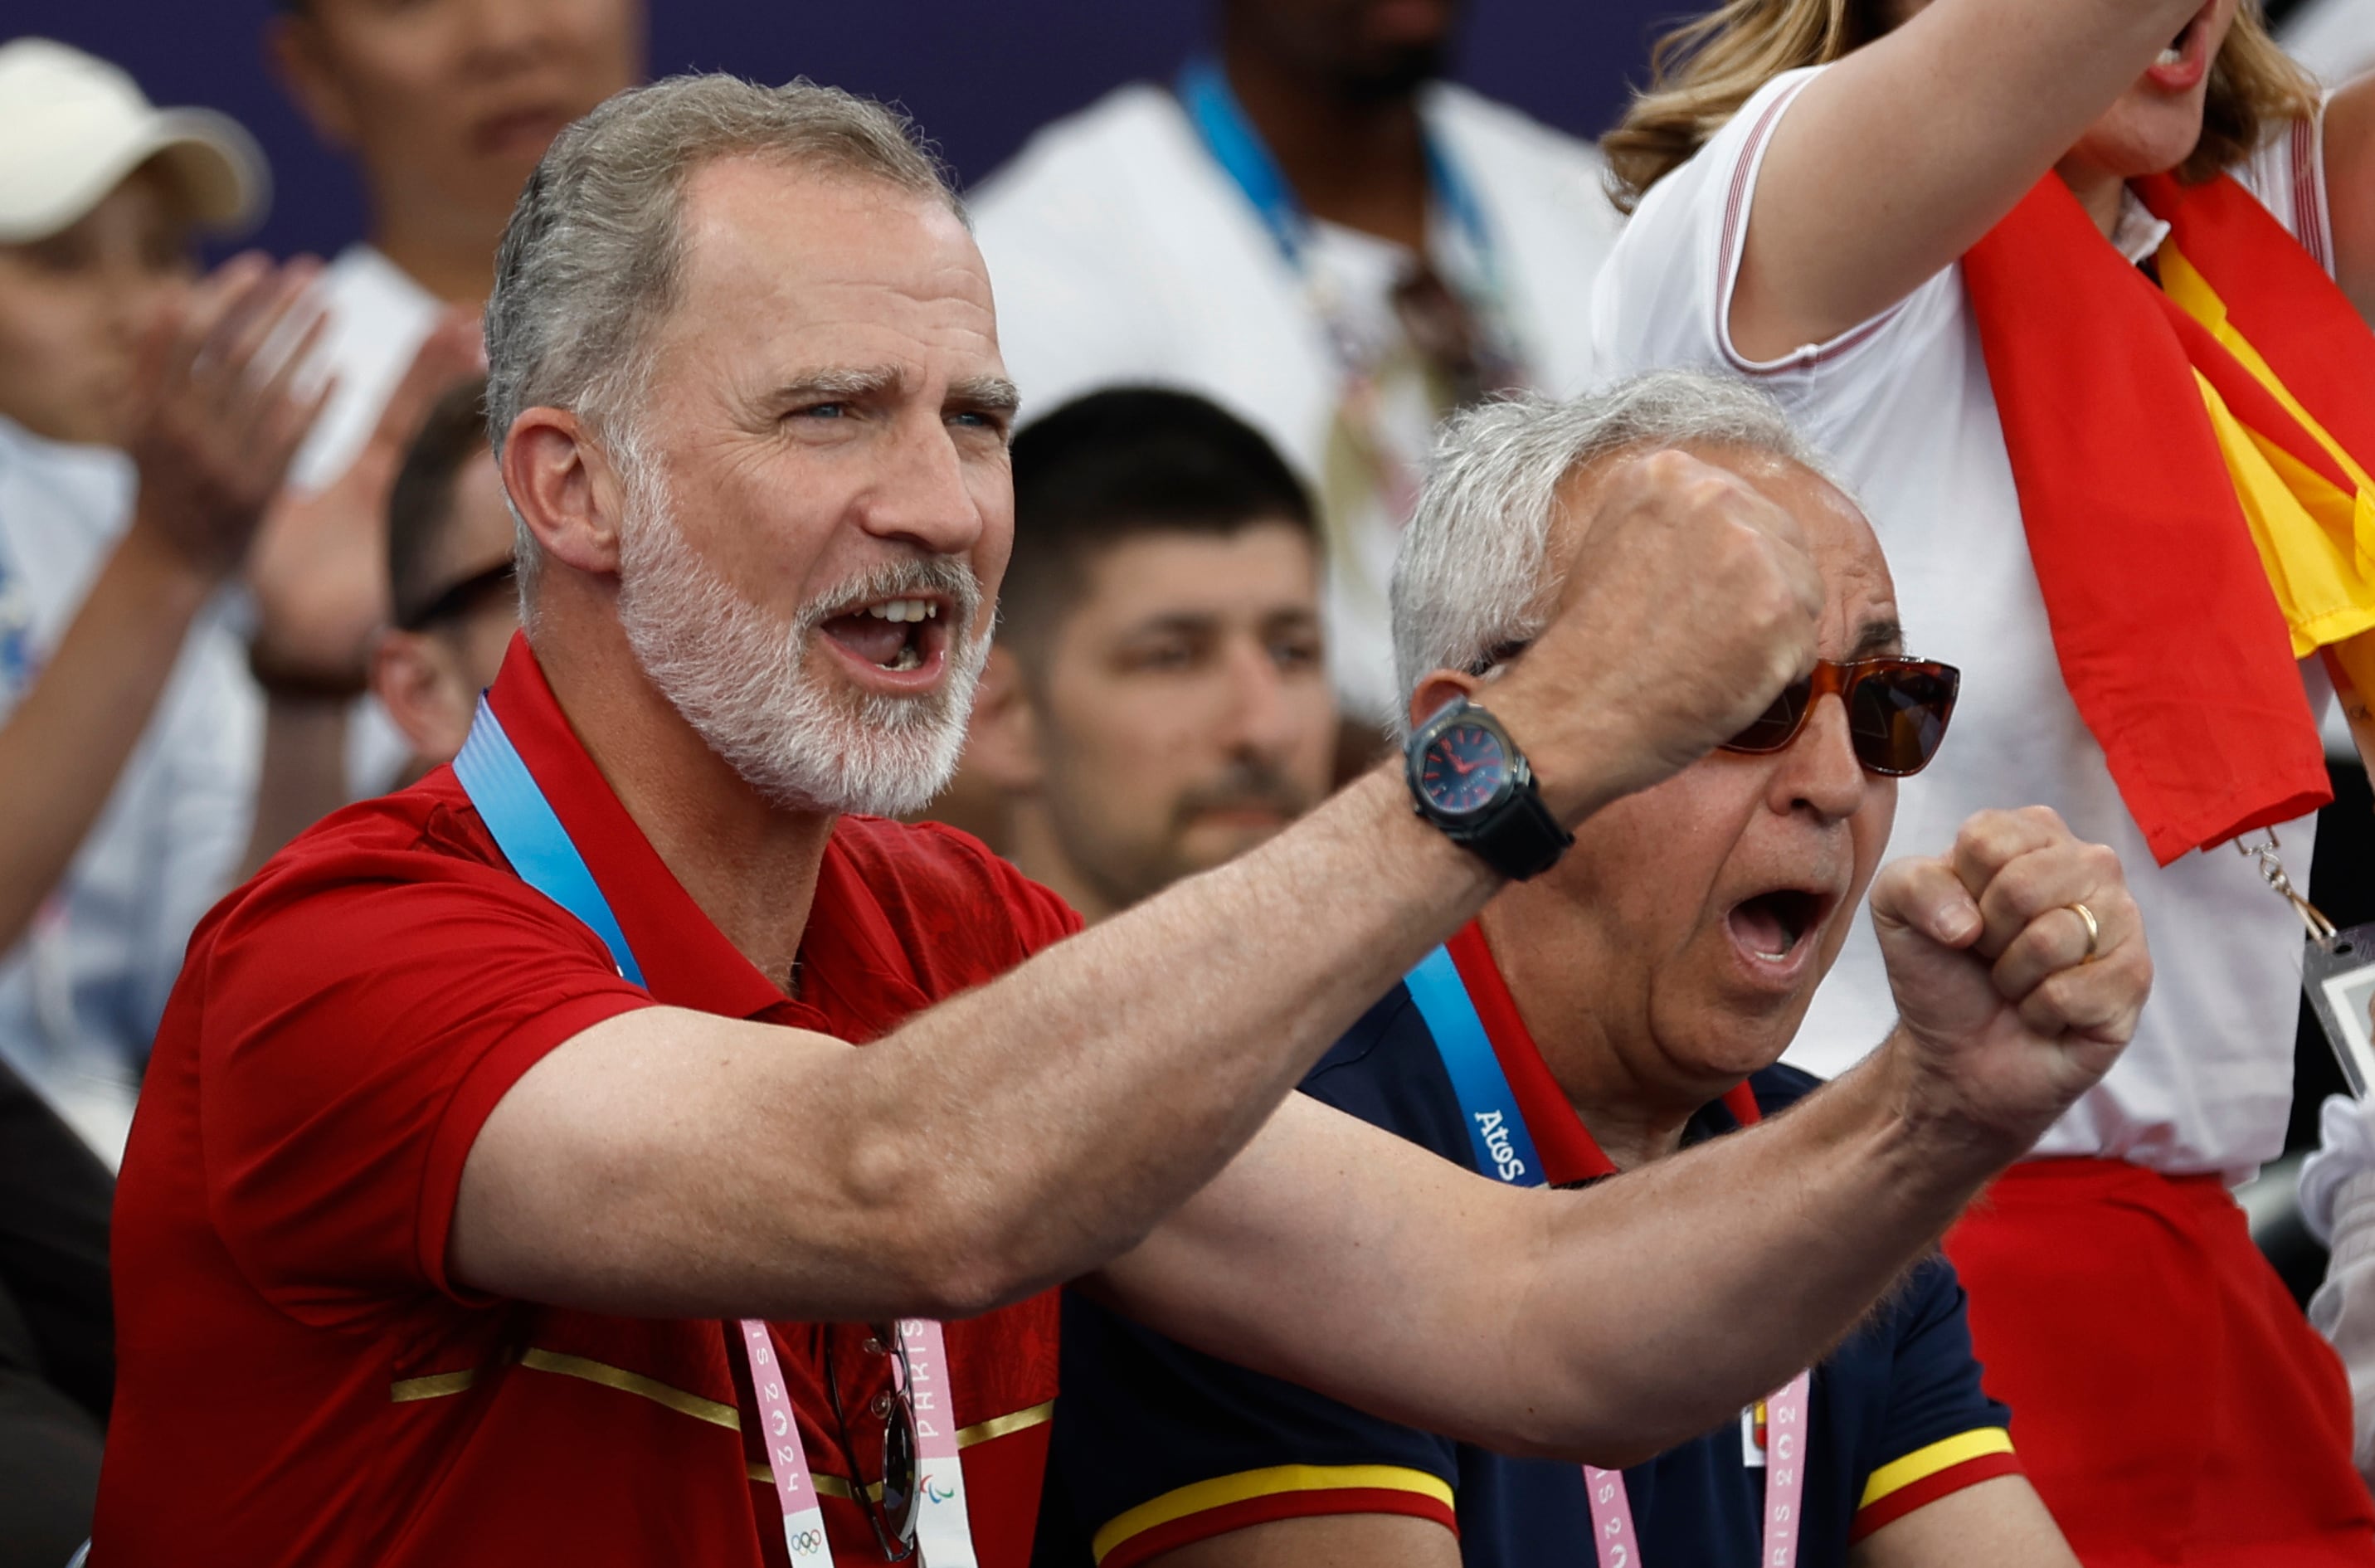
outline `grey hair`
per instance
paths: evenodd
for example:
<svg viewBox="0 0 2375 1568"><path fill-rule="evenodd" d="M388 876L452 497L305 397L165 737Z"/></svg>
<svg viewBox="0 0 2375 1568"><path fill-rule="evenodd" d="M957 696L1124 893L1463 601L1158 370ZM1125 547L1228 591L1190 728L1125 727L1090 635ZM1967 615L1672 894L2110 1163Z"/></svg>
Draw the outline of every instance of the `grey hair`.
<svg viewBox="0 0 2375 1568"><path fill-rule="evenodd" d="M720 159L753 158L885 183L965 214L944 169L905 114L878 102L803 79L773 88L724 74L679 75L615 95L563 131L543 156L514 206L498 253L494 288L485 309L489 440L499 461L512 423L528 407L549 406L574 411L625 460L635 457L630 427L641 407L651 357L644 350L652 327L679 302L684 258L682 195L692 174ZM517 551L524 607L540 552L521 523Z"/></svg>
<svg viewBox="0 0 2375 1568"><path fill-rule="evenodd" d="M1529 642L1542 631L1559 584L1546 565L1560 486L1574 471L1630 449L1721 446L1749 449L1789 460L1839 484L1826 459L1798 434L1777 400L1734 377L1669 369L1636 376L1569 401L1525 393L1461 411L1447 420L1436 439L1425 487L1400 544L1389 593L1396 671L1403 701L1438 668L1483 671L1498 650ZM1407 713L1396 711L1397 733L1407 734Z"/></svg>

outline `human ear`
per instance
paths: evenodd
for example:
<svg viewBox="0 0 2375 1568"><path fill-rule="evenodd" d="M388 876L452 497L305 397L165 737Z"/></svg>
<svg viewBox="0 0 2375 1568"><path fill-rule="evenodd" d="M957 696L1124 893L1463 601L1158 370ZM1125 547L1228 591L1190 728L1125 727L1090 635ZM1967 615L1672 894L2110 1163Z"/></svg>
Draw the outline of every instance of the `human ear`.
<svg viewBox="0 0 2375 1568"><path fill-rule="evenodd" d="M993 646L977 686L965 754L967 766L1006 795L1026 794L1037 790L1045 773L1038 748L1037 720L1020 658L1008 645Z"/></svg>
<svg viewBox="0 0 2375 1568"><path fill-rule="evenodd" d="M382 634L373 649L370 675L372 692L408 740L416 759L434 768L458 753L468 729L473 705L462 690L460 679L430 634L391 630Z"/></svg>
<svg viewBox="0 0 2375 1568"><path fill-rule="evenodd" d="M575 414L564 409L540 407L525 409L511 424L501 463L504 488L521 521L540 545L547 558L591 575L616 576L619 564L620 484L613 470Z"/></svg>
<svg viewBox="0 0 2375 1568"><path fill-rule="evenodd" d="M1411 693L1408 713L1411 727L1414 730L1452 701L1462 697L1472 698L1482 684L1480 678L1466 671L1445 668L1436 670L1422 679Z"/></svg>

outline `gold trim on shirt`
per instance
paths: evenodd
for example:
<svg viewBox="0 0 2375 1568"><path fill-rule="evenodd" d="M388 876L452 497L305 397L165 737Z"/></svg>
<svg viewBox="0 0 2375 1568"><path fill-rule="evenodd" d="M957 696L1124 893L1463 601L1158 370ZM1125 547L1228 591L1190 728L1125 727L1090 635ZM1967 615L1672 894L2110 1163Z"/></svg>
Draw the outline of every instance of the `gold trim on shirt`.
<svg viewBox="0 0 2375 1568"><path fill-rule="evenodd" d="M531 1346L520 1354L517 1364L529 1370L573 1377L647 1399L694 1419L738 1432L740 1424L736 1407L685 1391L640 1373L583 1357ZM465 1370L397 1380L390 1385L391 1402L407 1402L456 1395L473 1386L479 1369Z"/></svg>
<svg viewBox="0 0 2375 1568"><path fill-rule="evenodd" d="M959 1449L999 1438L1046 1422L1052 1419L1056 1400L1051 1398L1037 1405L960 1429L954 1436Z"/></svg>

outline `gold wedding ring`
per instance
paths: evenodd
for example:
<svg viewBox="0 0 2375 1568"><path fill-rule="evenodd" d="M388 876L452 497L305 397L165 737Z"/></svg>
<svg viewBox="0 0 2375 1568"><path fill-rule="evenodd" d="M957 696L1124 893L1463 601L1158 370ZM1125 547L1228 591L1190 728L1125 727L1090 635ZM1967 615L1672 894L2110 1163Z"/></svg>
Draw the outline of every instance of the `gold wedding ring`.
<svg viewBox="0 0 2375 1568"><path fill-rule="evenodd" d="M2080 962L2090 963L2097 959L2100 929L2097 917L2085 902L2074 902L2063 906L2083 920L2086 933L2086 948Z"/></svg>

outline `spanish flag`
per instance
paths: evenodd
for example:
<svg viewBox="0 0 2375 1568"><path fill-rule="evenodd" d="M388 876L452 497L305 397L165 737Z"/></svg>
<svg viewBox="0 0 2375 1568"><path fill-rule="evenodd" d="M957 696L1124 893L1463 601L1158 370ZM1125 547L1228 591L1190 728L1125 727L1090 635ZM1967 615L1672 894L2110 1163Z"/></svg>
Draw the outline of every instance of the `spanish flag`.
<svg viewBox="0 0 2375 1568"><path fill-rule="evenodd" d="M2160 863L2313 809L2331 798L2316 727L2295 662L2322 648L2361 692L2375 689L2375 336L2331 278L2251 194L2227 175L2190 187L2164 175L2135 183L2136 195L2172 229L2146 273L2109 246L2059 175L2049 175L1964 258L1965 274L2062 676L2131 811Z"/></svg>

